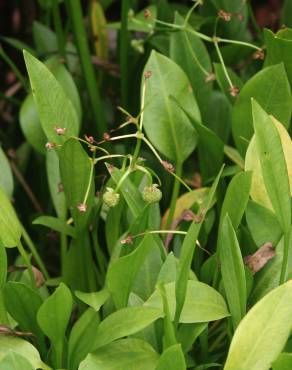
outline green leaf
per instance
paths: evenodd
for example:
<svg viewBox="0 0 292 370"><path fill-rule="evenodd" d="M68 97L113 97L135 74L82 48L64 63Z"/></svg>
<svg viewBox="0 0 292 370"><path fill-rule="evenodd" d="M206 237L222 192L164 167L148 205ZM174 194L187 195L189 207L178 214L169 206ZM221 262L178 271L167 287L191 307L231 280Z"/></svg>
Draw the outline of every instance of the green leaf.
<svg viewBox="0 0 292 370"><path fill-rule="evenodd" d="M86 226L94 200L94 185L92 173L93 169L91 159L87 154L80 143L73 138L66 141L62 147L59 154L60 162L60 169L61 177L64 188L67 204L67 205L71 210L72 215L77 228L83 228ZM79 203L83 203L89 186L90 188L86 203L86 212L80 212L77 207Z"/></svg>
<svg viewBox="0 0 292 370"><path fill-rule="evenodd" d="M281 30L275 34L271 30L265 29L264 32L264 37L267 53L266 51L265 66L269 66L283 62L285 67L288 78L291 86L292 86L292 55L291 57L292 44L291 29L287 29Z"/></svg>
<svg viewBox="0 0 292 370"><path fill-rule="evenodd" d="M200 323L218 320L225 317L230 316L223 298L216 290L206 284L196 281L188 280L186 296L185 302L179 319L179 323ZM167 299L169 306L171 319L174 320L175 310L176 310L175 287L175 282L172 282L165 285ZM152 307L157 309L163 311L163 304L160 292L157 289L148 300L143 304L147 307Z"/></svg>
<svg viewBox="0 0 292 370"><path fill-rule="evenodd" d="M40 342L40 344L44 345L44 338L39 326L37 322L37 313L43 301L37 292L24 283L10 281L6 283L3 293L5 304L7 310L11 316L15 319L22 331L30 332L34 333Z"/></svg>
<svg viewBox="0 0 292 370"><path fill-rule="evenodd" d="M134 334L140 331L155 321L159 318L163 316L162 311L154 308L141 306L143 307L129 307L121 309L113 313L100 323L99 327L96 333L96 339L94 344L94 348L98 348L103 346L117 339Z"/></svg>
<svg viewBox="0 0 292 370"><path fill-rule="evenodd" d="M13 178L12 172L8 161L6 156L2 148L0 146L0 185L5 192L8 197L11 198L12 196L14 187Z"/></svg>
<svg viewBox="0 0 292 370"><path fill-rule="evenodd" d="M106 283L108 289L112 296L113 300L115 304L118 309L127 306L129 295L135 278L138 273L140 268L144 261L147 256L154 247L155 243L154 239L152 235L148 234L143 239L137 248L133 252L114 261L110 264L108 270L107 274Z"/></svg>
<svg viewBox="0 0 292 370"><path fill-rule="evenodd" d="M110 296L109 292L107 289L103 289L98 292L92 292L86 293L88 292L75 291L75 294L78 299L92 308L96 311L99 311L100 309L109 298Z"/></svg>
<svg viewBox="0 0 292 370"><path fill-rule="evenodd" d="M4 245L3 244L1 238L0 239L0 292L4 286L6 282L7 272L7 257Z"/></svg>
<svg viewBox="0 0 292 370"><path fill-rule="evenodd" d="M0 336L0 364L9 352L16 353L21 356L27 359L34 369L50 370L50 368L41 361L40 356L36 348L29 342L22 339L16 337L4 336Z"/></svg>
<svg viewBox="0 0 292 370"><path fill-rule="evenodd" d="M262 246L265 242L270 242L274 245L277 245L283 233L283 232L279 223L273 212L257 203L250 200L247 205L246 212L246 219L248 227L251 233L253 239L258 247Z"/></svg>
<svg viewBox="0 0 292 370"><path fill-rule="evenodd" d="M289 229L291 222L291 204L289 180L287 167L279 133L270 117L267 114L254 99L252 103L253 119L254 123L256 144L261 166L265 186L278 220L284 231Z"/></svg>
<svg viewBox="0 0 292 370"><path fill-rule="evenodd" d="M7 196L2 188L0 186L0 233L2 241L5 247L13 247L17 246L20 240L21 236L21 227L19 221L15 212Z"/></svg>
<svg viewBox="0 0 292 370"><path fill-rule="evenodd" d="M197 100L203 119L204 119L208 112L210 99L212 90L212 82L206 82L206 78L212 71L212 66L208 52L203 42L195 35L183 30L182 30L171 33L170 39L170 58L182 68L188 77ZM175 17L175 25L184 25L184 18L176 12Z"/></svg>
<svg viewBox="0 0 292 370"><path fill-rule="evenodd" d="M62 367L65 334L66 330L71 314L73 303L72 296L70 291L65 284L61 283L59 287L54 291L54 293L45 300L39 309L37 316L37 320L40 327L45 335L49 338L52 343L54 351L55 357L55 367Z"/></svg>
<svg viewBox="0 0 292 370"><path fill-rule="evenodd" d="M195 248L196 243L195 242L198 238L199 233L207 211L208 211L212 204L215 193L223 170L223 166L217 176L208 194L208 197L204 201L200 208L200 209L205 211L201 221L199 223L193 222L189 228L187 234L184 239L181 249L181 253L179 261L177 278L176 283L176 299L177 303L176 312L176 322L179 318L184 304L187 290L187 283L188 279Z"/></svg>
<svg viewBox="0 0 292 370"><path fill-rule="evenodd" d="M99 313L92 309L93 308L88 308L76 322L73 327L70 334L68 346L68 368L73 370L77 369L78 366L83 359L93 350L94 342L98 328L100 320Z"/></svg>
<svg viewBox="0 0 292 370"><path fill-rule="evenodd" d="M292 27L292 15L291 17L292 11L292 4L290 0L284 0L282 10L281 24L285 25L288 27Z"/></svg>
<svg viewBox="0 0 292 370"><path fill-rule="evenodd" d="M21 129L26 139L31 146L37 151L45 155L46 151L45 146L47 139L39 121L39 117L36 105L33 97L30 93L24 100L21 105L19 116L19 120Z"/></svg>
<svg viewBox="0 0 292 370"><path fill-rule="evenodd" d="M33 370L35 369L32 365L26 358L19 354L15 352L11 351L6 355L0 363L0 370L20 370L18 369L25 370Z"/></svg>
<svg viewBox="0 0 292 370"><path fill-rule="evenodd" d="M195 98L189 88L189 82L185 74L178 65L166 57L152 50L151 55L145 67L144 71L151 71L152 76L146 80L145 107L143 123L145 131L151 142L163 155L176 162L183 162L191 153L195 149L197 141L197 135L195 130L190 122L181 109L171 102L170 96L173 96L185 109L190 108L197 121L200 122L200 115Z"/></svg>
<svg viewBox="0 0 292 370"><path fill-rule="evenodd" d="M268 294L253 307L244 318L238 327L232 340L224 370L266 370L270 369L272 362L275 361L282 350L290 334L292 326L292 280L280 286Z"/></svg>
<svg viewBox="0 0 292 370"><path fill-rule="evenodd" d="M62 220L58 218L50 216L38 216L33 222L34 225L42 225L47 227L58 232L63 233L74 238L76 237L76 230L71 226L67 224L65 220Z"/></svg>
<svg viewBox="0 0 292 370"><path fill-rule="evenodd" d="M53 150L47 152L46 159L46 166L48 182L51 197L54 207L59 218L66 219L66 214L67 214L65 194L64 191L60 191L59 187L61 183L61 178L59 164L59 158L57 153Z"/></svg>
<svg viewBox="0 0 292 370"><path fill-rule="evenodd" d="M234 331L245 314L246 310L246 298L247 300L246 283L244 265L241 252L233 225L227 212L224 217L219 231L218 244L218 248L221 267L221 271L223 282L229 308L232 316L233 325Z"/></svg>
<svg viewBox="0 0 292 370"><path fill-rule="evenodd" d="M162 354L159 359L157 366L154 370L184 370L186 369L186 365L184 355L180 344L176 344L172 346L167 348Z"/></svg>
<svg viewBox="0 0 292 370"><path fill-rule="evenodd" d="M57 38L54 32L50 29L41 23L37 21L33 21L33 36L36 47L39 54L43 54L54 53L58 51L58 47Z"/></svg>
<svg viewBox="0 0 292 370"><path fill-rule="evenodd" d="M273 362L272 370L290 370L292 367L292 354L290 353L281 353L275 362Z"/></svg>
<svg viewBox="0 0 292 370"><path fill-rule="evenodd" d="M48 141L58 144L62 144L65 140L66 137L75 136L78 134L79 128L78 116L76 110L60 84L54 76L45 65L30 54L24 50L24 57L29 76L33 94L37 107L42 127L47 137ZM66 129L65 135L57 135L55 128L57 126Z"/></svg>
<svg viewBox="0 0 292 370"><path fill-rule="evenodd" d="M208 110L208 113L204 121L205 125L215 133L224 143L228 143L231 129L231 121L232 105L224 94L217 90L213 90L211 96L210 105L213 108Z"/></svg>
<svg viewBox="0 0 292 370"><path fill-rule="evenodd" d="M251 141L248 148L246 155L245 164L245 170L253 171L251 190L250 194L253 200L267 208L274 211L271 201L267 192L263 177L259 154L256 142L255 135ZM288 133L282 124L271 116L272 121L278 131L281 140L282 148L284 152L285 159L288 171L289 180L290 184L290 192L292 196L292 142L290 137Z"/></svg>
<svg viewBox="0 0 292 370"><path fill-rule="evenodd" d="M79 366L78 370L150 370L154 370L159 356L147 342L137 339L124 339L109 344L88 355L86 359Z"/></svg>
<svg viewBox="0 0 292 370"><path fill-rule="evenodd" d="M233 109L232 126L232 130L235 143L241 155L245 154L248 143L254 133L251 102L251 98L253 98L264 108L267 113L272 115L285 125L285 127L288 127L290 123L291 113L291 91L283 63L263 69L250 79L244 86L239 94Z"/></svg>
<svg viewBox="0 0 292 370"><path fill-rule="evenodd" d="M235 230L238 228L245 210L249 197L250 190L251 186L252 172L241 172L232 178L227 189L221 210L220 219L220 224L224 219L225 215L228 213L230 219Z"/></svg>
<svg viewBox="0 0 292 370"><path fill-rule="evenodd" d="M34 149L43 154L46 153L45 145L47 141L44 131L41 125L36 103L31 92L22 103L19 116L20 124L23 133L27 140ZM81 105L77 89L71 74L67 70L64 65L60 63L59 58L53 57L46 61L45 64L52 73L63 89L66 95L71 101L78 117L78 123L81 119Z"/></svg>

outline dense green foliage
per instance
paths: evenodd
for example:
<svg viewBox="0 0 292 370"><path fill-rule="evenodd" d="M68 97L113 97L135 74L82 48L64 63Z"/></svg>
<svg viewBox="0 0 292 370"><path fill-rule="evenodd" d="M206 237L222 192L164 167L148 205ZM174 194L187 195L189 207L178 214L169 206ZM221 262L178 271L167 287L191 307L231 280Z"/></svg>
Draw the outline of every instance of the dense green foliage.
<svg viewBox="0 0 292 370"><path fill-rule="evenodd" d="M19 108L19 121L24 140L16 152L16 158L6 158L4 147L0 152L0 370L66 369L71 370L199 370L220 368L226 370L283 370L292 368L292 250L291 223L292 165L291 117L292 109L292 29L284 28L275 33L257 28L249 1L219 0L169 3L165 0L151 1L144 10L140 1L121 0L121 22L107 22L105 15L112 1L91 0L85 16L79 1L42 0L42 22L34 21L33 45L27 46L17 39L2 39L23 53L27 75L3 53L26 90ZM49 241L45 229L53 231L55 240ZM291 21L285 12L285 23ZM289 0L283 6L289 9Z"/></svg>

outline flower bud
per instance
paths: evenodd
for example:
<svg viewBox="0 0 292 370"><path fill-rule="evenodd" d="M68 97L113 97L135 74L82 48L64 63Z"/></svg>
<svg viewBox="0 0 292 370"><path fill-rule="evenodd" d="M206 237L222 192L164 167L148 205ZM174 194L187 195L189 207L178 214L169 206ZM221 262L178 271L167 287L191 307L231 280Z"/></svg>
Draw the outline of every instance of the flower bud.
<svg viewBox="0 0 292 370"><path fill-rule="evenodd" d="M103 195L103 200L105 204L109 207L114 207L117 205L118 205L120 199L120 195L114 191L114 189L107 187L106 191Z"/></svg>
<svg viewBox="0 0 292 370"><path fill-rule="evenodd" d="M162 193L160 189L158 189L158 184L152 184L154 185L144 187L144 189L142 193L143 200L148 203L153 203L158 202L160 201L162 197Z"/></svg>

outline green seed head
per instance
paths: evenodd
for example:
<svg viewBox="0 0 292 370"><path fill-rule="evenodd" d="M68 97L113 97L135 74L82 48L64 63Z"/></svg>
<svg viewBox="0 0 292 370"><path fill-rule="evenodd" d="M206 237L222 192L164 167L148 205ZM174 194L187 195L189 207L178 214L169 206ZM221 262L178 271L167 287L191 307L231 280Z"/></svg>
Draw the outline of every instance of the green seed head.
<svg viewBox="0 0 292 370"><path fill-rule="evenodd" d="M153 203L158 202L160 201L162 197L162 193L160 189L158 188L158 184L152 184L154 185L144 187L144 189L142 193L143 200L148 203Z"/></svg>
<svg viewBox="0 0 292 370"><path fill-rule="evenodd" d="M119 194L115 192L113 188L107 187L106 191L103 195L103 200L105 204L109 207L114 207L118 205L120 199L120 195Z"/></svg>

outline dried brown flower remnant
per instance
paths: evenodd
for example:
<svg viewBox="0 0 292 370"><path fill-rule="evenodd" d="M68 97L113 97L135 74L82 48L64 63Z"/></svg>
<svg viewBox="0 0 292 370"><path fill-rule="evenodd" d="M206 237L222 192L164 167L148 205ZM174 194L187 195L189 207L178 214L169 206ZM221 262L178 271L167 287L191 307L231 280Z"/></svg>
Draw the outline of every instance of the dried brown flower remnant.
<svg viewBox="0 0 292 370"><path fill-rule="evenodd" d="M87 209L87 205L84 203L78 203L80 204L76 204L78 205L76 206L80 213L85 213Z"/></svg>
<svg viewBox="0 0 292 370"><path fill-rule="evenodd" d="M90 144L93 144L94 143L94 139L93 136L88 136L86 135L84 136L86 141Z"/></svg>
<svg viewBox="0 0 292 370"><path fill-rule="evenodd" d="M218 13L218 17L223 20L229 22L231 20L232 16L232 14L223 10L220 10Z"/></svg>
<svg viewBox="0 0 292 370"><path fill-rule="evenodd" d="M133 244L133 239L131 234L129 234L125 239L121 240L121 244Z"/></svg>
<svg viewBox="0 0 292 370"><path fill-rule="evenodd" d="M206 76L205 81L206 83L216 80L216 75L214 73L210 73Z"/></svg>
<svg viewBox="0 0 292 370"><path fill-rule="evenodd" d="M261 48L261 50L257 50L254 54L253 52L253 59L263 60L265 56L264 52Z"/></svg>
<svg viewBox="0 0 292 370"><path fill-rule="evenodd" d="M47 148L45 149L51 150L55 148L57 146L56 143L52 142L47 142L45 146Z"/></svg>
<svg viewBox="0 0 292 370"><path fill-rule="evenodd" d="M167 170L169 172L174 172L175 169L173 165L170 163L166 161L162 161L162 164L166 171Z"/></svg>
<svg viewBox="0 0 292 370"><path fill-rule="evenodd" d="M68 128L64 128L57 126L55 126L54 129L56 133L56 134L60 136L65 134L67 129Z"/></svg>
<svg viewBox="0 0 292 370"><path fill-rule="evenodd" d="M245 264L249 267L252 273L254 274L263 268L267 263L267 262L275 256L275 249L272 243L268 242L261 246L254 254L246 256L244 259Z"/></svg>
<svg viewBox="0 0 292 370"><path fill-rule="evenodd" d="M152 15L151 11L149 9L145 9L144 12L144 17L147 19L151 17Z"/></svg>
<svg viewBox="0 0 292 370"><path fill-rule="evenodd" d="M152 76L152 72L150 71L145 71L144 75L145 79L147 79L151 77Z"/></svg>
<svg viewBox="0 0 292 370"><path fill-rule="evenodd" d="M235 86L232 86L229 90L231 96L235 97L237 96L239 92L239 88Z"/></svg>

